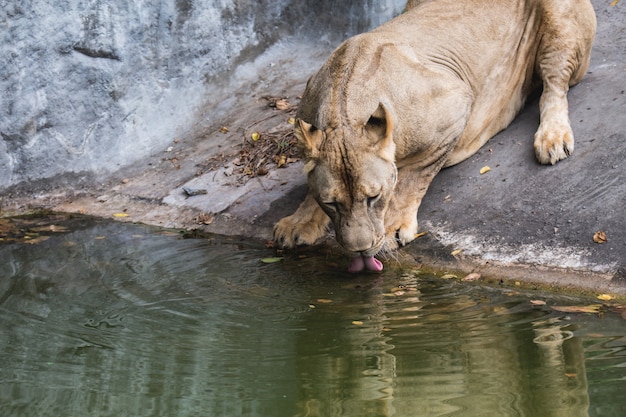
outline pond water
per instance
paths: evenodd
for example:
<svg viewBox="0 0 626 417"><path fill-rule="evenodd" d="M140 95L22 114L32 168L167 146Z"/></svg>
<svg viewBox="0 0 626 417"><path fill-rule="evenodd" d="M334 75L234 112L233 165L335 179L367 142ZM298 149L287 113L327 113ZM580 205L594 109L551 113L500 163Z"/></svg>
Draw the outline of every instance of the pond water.
<svg viewBox="0 0 626 417"><path fill-rule="evenodd" d="M358 416L626 416L626 323L621 312L603 305L599 314L554 311L554 305L586 306L594 301L505 287L498 287L388 268L381 274L347 275L347 260L321 253L289 256L274 264L261 261L275 254L261 242L221 237L182 238L180 233L131 224L59 216L42 225L35 220L21 221L20 230L31 230L32 235L3 240L0 245L0 413L3 417L30 416L221 416L305 417ZM0 230L17 229L5 219ZM545 301L546 305L534 305L531 300Z"/></svg>

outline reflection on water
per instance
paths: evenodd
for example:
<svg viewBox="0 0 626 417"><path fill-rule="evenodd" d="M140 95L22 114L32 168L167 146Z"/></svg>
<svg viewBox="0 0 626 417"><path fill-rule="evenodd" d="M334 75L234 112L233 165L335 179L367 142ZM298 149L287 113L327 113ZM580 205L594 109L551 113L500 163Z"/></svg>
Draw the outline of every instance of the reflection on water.
<svg viewBox="0 0 626 417"><path fill-rule="evenodd" d="M19 243L0 245L0 408L2 416L287 416L291 417L372 416L626 416L626 327L622 318L610 312L602 316L552 312L549 304L580 304L580 300L524 294L387 268L383 275L347 275L341 260L323 256L293 257L274 264L262 264L261 259L273 254L259 243L225 238L183 239L176 233L125 224L76 220L67 224L68 229L34 245ZM530 298L546 299L549 306L532 306Z"/></svg>

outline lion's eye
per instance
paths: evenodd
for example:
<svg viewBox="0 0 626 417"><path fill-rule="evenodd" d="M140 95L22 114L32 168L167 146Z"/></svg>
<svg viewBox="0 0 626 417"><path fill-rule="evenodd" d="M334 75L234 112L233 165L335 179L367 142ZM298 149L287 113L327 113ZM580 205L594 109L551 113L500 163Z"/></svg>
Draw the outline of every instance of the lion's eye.
<svg viewBox="0 0 626 417"><path fill-rule="evenodd" d="M367 199L367 203L368 207L372 207L380 198L380 194L376 194L378 195L368 197Z"/></svg>
<svg viewBox="0 0 626 417"><path fill-rule="evenodd" d="M334 211L339 211L339 203L335 201L331 201L327 202L322 203L327 207Z"/></svg>

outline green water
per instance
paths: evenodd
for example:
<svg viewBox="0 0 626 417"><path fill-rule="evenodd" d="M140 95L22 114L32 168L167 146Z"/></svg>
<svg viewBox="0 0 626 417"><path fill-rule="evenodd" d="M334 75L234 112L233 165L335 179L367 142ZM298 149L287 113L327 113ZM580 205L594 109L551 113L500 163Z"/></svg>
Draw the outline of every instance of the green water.
<svg viewBox="0 0 626 417"><path fill-rule="evenodd" d="M367 416L626 416L626 322L618 313L590 314L554 312L552 305L588 305L588 301L443 279L413 271L386 270L381 274L347 275L345 258L319 254L288 257L277 263L265 264L260 260L274 254L260 242L215 237L184 239L178 233L119 223L80 219L66 222L67 230L51 232L45 242L0 244L0 417L68 416L261 416L266 417ZM547 305L534 306L529 300L544 300Z"/></svg>

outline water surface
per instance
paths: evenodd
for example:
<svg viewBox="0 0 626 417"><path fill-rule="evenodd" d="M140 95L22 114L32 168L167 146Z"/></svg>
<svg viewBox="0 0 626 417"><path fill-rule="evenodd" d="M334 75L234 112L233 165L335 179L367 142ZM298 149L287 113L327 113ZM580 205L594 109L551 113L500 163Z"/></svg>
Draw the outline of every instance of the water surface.
<svg viewBox="0 0 626 417"><path fill-rule="evenodd" d="M511 288L501 288L388 268L381 274L348 275L346 259L320 254L293 255L271 264L260 261L275 254L261 242L221 237L183 239L180 233L135 225L60 217L49 220L58 226L31 237L0 245L0 416L26 416L261 416L265 417L398 416L626 416L626 321L605 305L601 314L567 313L552 310L555 305L587 306L591 301ZM20 225L21 230L47 230L34 220ZM545 301L547 305L532 305L531 300Z"/></svg>

